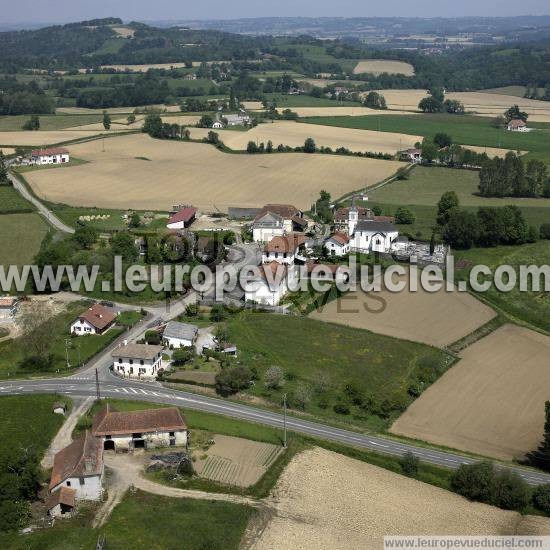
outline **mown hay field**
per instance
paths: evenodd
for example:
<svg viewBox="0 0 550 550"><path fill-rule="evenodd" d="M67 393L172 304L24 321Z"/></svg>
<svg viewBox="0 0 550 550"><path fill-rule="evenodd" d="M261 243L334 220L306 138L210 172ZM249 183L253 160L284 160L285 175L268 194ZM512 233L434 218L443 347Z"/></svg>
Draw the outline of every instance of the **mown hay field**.
<svg viewBox="0 0 550 550"><path fill-rule="evenodd" d="M298 154L231 155L221 152L207 144L155 140L143 134L133 134L106 139L99 140L68 146L70 154L89 163L60 170L43 170L27 172L26 176L32 188L41 198L74 206L94 206L106 208L134 208L140 210L164 210L179 202L191 203L200 209L227 211L228 206L257 207L267 203L290 201L300 208L308 208L319 195L320 190L325 189L335 197L371 185L392 175L401 166L400 162L340 156Z"/></svg>
<svg viewBox="0 0 550 550"><path fill-rule="evenodd" d="M132 113L136 109L159 109L165 112L180 112L180 105L171 105L157 104L155 105L151 105L135 107L130 106L126 107L115 107L104 109L100 108L94 109L95 108L75 107L59 107L56 109L56 113L67 114L93 114L91 113L101 114L105 110L111 114L117 114Z"/></svg>
<svg viewBox="0 0 550 550"><path fill-rule="evenodd" d="M20 213L18 214L6 214L0 215L0 264L5 266L30 264L34 256L38 253L41 243L48 231L48 226L41 216L35 213Z"/></svg>
<svg viewBox="0 0 550 550"><path fill-rule="evenodd" d="M3 145L16 146L43 146L66 142L67 141L93 137L102 134L107 133L103 128L100 130L68 130L46 131L22 131L0 132L0 149Z"/></svg>
<svg viewBox="0 0 550 550"><path fill-rule="evenodd" d="M460 101L465 105L465 110L483 116L493 116L502 115L505 110L515 104L529 114L529 121L536 122L550 122L550 103L531 99L514 97L504 94L480 92L450 92L444 97ZM386 99L389 109L418 110L419 101L428 95L426 90L413 89L409 90L378 90Z"/></svg>
<svg viewBox="0 0 550 550"><path fill-rule="evenodd" d="M506 511L480 503L470 502L458 495L387 470L319 448L313 448L295 456L281 476L270 497L277 512L271 516L259 537L251 547L256 550L280 548L283 540L285 548L299 548L303 550L338 550L382 548L384 535L509 535L520 534L541 535L550 533L550 519L522 515L516 512Z"/></svg>
<svg viewBox="0 0 550 550"><path fill-rule="evenodd" d="M461 354L461 360L420 396L391 427L391 432L397 434L479 454L507 460L523 457L525 453L536 449L543 436L544 416L544 405L550 393L550 382L548 358L550 354L550 337L515 325L505 325L464 350Z"/></svg>
<svg viewBox="0 0 550 550"><path fill-rule="evenodd" d="M404 277L394 276L394 282L406 281L408 288L400 292L391 292L382 286L381 292L349 292L342 297L330 302L321 309L311 313L310 317L318 320L346 325L401 339L419 342L439 347L445 347L469 334L492 319L496 315L494 311L467 293L455 291L447 292L443 289L437 292L428 292L422 289L419 280L417 292L409 291L409 274Z"/></svg>
<svg viewBox="0 0 550 550"><path fill-rule="evenodd" d="M376 110L358 105L356 106L343 106L295 107L291 107L292 111L297 113L299 117L305 118L310 117L341 116L357 116L380 115L394 115L403 113L406 114L421 114L415 111L387 110ZM285 109L281 107L277 110L281 112Z"/></svg>
<svg viewBox="0 0 550 550"><path fill-rule="evenodd" d="M280 445L276 445L223 435L214 435L214 443L207 451L198 453L194 465L196 473L201 477L222 483L242 487L247 487L256 483L267 471L282 451Z"/></svg>
<svg viewBox="0 0 550 550"><path fill-rule="evenodd" d="M394 74L401 74L407 76L414 76L414 67L410 64L405 62L392 60L373 60L365 60L359 61L353 70L353 74L359 74L368 73L377 75L385 73Z"/></svg>
<svg viewBox="0 0 550 550"><path fill-rule="evenodd" d="M394 133L342 128L318 125L307 125L289 121L279 121L271 123L261 124L245 132L226 130L217 131L222 141L229 147L236 150L246 150L247 144L251 141L258 143L271 141L275 148L280 144L287 145L292 147L303 146L306 138L313 138L318 147L323 146L330 147L334 150L339 147L345 147L353 151L395 154L400 149L412 147L416 141L422 140L422 136L416 136ZM192 128L191 133L192 138L205 137L210 130L206 129Z"/></svg>

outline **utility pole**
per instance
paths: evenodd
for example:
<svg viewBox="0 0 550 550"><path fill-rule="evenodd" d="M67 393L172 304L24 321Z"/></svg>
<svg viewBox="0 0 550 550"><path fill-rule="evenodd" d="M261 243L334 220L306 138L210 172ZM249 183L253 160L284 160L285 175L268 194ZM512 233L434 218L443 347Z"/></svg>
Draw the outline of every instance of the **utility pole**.
<svg viewBox="0 0 550 550"><path fill-rule="evenodd" d="M96 387L96 397L99 402L101 398L100 393L100 388L99 381L98 370L96 367L95 371Z"/></svg>
<svg viewBox="0 0 550 550"><path fill-rule="evenodd" d="M284 392L283 397L284 416L283 425L283 446L286 450L287 446L287 428L286 424L287 408L287 394L285 393Z"/></svg>
<svg viewBox="0 0 550 550"><path fill-rule="evenodd" d="M70 367L69 357L68 352L68 348L69 348L71 343L70 339L65 339L65 343L66 359L66 365L68 370Z"/></svg>

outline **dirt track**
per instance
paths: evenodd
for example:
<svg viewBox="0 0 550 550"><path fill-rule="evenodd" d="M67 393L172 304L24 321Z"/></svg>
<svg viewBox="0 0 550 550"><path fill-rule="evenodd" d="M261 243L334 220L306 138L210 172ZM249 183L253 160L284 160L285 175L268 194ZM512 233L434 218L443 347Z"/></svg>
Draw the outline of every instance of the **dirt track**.
<svg viewBox="0 0 550 550"><path fill-rule="evenodd" d="M317 448L303 452L293 459L277 483L272 499L277 513L269 520L258 540L247 547L257 550L288 548L306 550L352 550L381 548L384 535L481 535L550 534L550 520L546 518L521 517L518 513L505 511L483 504L470 502L455 494L326 450ZM251 530L259 526L251 524Z"/></svg>
<svg viewBox="0 0 550 550"><path fill-rule="evenodd" d="M226 211L229 206L256 207L272 202L291 202L300 208L308 208L318 196L321 189L327 189L334 197L373 184L390 176L401 166L399 162L339 156L298 154L233 155L220 152L210 145L204 144L154 140L143 134L134 134L104 140L105 152L101 140L70 146L68 151L75 156L91 162L82 165L50 170L31 171L25 174L34 191L42 198L69 205L164 210L177 203L191 203L203 210L217 210Z"/></svg>
<svg viewBox="0 0 550 550"><path fill-rule="evenodd" d="M421 395L390 428L393 433L479 454L507 460L524 455L528 451L536 449L543 435L544 413L544 404L550 394L550 338L530 330L513 325L505 325L461 352L462 359Z"/></svg>

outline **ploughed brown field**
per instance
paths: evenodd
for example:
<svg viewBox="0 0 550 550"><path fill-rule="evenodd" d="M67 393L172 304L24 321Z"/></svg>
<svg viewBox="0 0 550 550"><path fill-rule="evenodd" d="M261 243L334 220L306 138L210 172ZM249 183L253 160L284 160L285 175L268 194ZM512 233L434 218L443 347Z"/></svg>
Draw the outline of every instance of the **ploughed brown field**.
<svg viewBox="0 0 550 550"><path fill-rule="evenodd" d="M246 150L247 146L250 141L267 144L270 140L275 148L280 144L287 145L292 147L303 146L306 138L313 138L317 146L330 147L334 150L340 147L345 147L353 151L394 154L399 150L413 147L416 142L422 140L422 136L414 136L396 133L374 131L358 129L351 129L328 126L304 124L291 121L280 121L272 123L261 124L247 131L221 130L215 130L219 135L221 140L229 147L236 150ZM210 129L191 128L191 138L203 138L209 133Z"/></svg>
<svg viewBox="0 0 550 550"><path fill-rule="evenodd" d="M253 522L249 527L251 536L260 531L259 537L247 547L256 550L283 548L299 548L303 550L353 550L382 548L385 535L550 535L550 518L523 516L516 512L506 511L480 503L470 502L458 495L398 474L319 448L313 448L296 456L282 474L271 497L277 513L265 519L266 526Z"/></svg>
<svg viewBox="0 0 550 550"><path fill-rule="evenodd" d="M79 206L165 210L178 203L190 203L202 210L227 211L228 206L256 207L268 203L291 203L300 208L308 208L324 188L335 197L369 186L390 176L401 166L400 162L340 156L301 154L297 153L252 155L224 153L207 144L155 140L143 134L133 134L106 139L100 140L69 146L70 154L89 163L57 170L40 170L28 172L26 177L37 195L49 201Z"/></svg>
<svg viewBox="0 0 550 550"><path fill-rule="evenodd" d="M446 292L444 288L437 292L426 292L419 283L417 293L406 290L399 292L391 292L382 285L381 292L349 292L339 299L331 301L320 310L313 311L309 316L319 320L343 324L402 339L420 342L439 347L445 347L469 334L492 319L496 315L493 310L467 293L458 291ZM406 281L409 288L409 277L394 277L394 281Z"/></svg>
<svg viewBox="0 0 550 550"><path fill-rule="evenodd" d="M550 394L550 337L513 325L505 325L467 348L461 354L461 360L420 396L390 428L393 433L500 459L511 459L536 449L543 436L544 416L544 405Z"/></svg>

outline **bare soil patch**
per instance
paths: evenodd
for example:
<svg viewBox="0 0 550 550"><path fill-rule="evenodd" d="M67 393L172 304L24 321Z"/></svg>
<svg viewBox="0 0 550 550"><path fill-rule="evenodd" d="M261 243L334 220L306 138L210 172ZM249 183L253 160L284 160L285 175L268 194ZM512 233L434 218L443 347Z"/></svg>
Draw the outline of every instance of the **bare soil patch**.
<svg viewBox="0 0 550 550"><path fill-rule="evenodd" d="M309 315L315 319L347 325L402 339L420 342L439 347L445 347L469 334L492 319L496 315L493 310L467 293L460 292L455 288L455 292L446 292L444 288L437 292L427 292L418 284L418 292L409 292L409 275L393 279L407 282L407 289L400 292L391 292L382 286L381 292L366 293L360 290L348 293L341 298L328 303L321 311L315 311Z"/></svg>
<svg viewBox="0 0 550 550"><path fill-rule="evenodd" d="M526 452L536 449L543 436L544 414L544 404L550 392L550 338L534 331L513 325L505 325L461 352L461 360L421 395L393 425L391 429L393 433L480 454L508 460L522 457Z"/></svg>
<svg viewBox="0 0 550 550"><path fill-rule="evenodd" d="M34 191L42 198L75 206L87 206L165 210L173 204L190 203L205 211L217 210L226 211L229 206L256 207L272 202L280 202L282 197L292 197L292 203L301 208L309 207L323 188L337 196L371 185L392 175L402 164L393 161L325 155L291 154L235 155L223 153L206 144L155 140L143 134L132 134L104 140L105 151L101 139L67 147L71 154L89 162L78 166L66 167L61 170L41 170L28 172L26 176ZM139 161L139 156L149 158L150 162Z"/></svg>
<svg viewBox="0 0 550 550"><path fill-rule="evenodd" d="M550 519L537 517L532 525L530 516L521 517L519 513L501 510L484 504L470 502L453 493L326 450L316 448L299 454L292 460L279 479L271 498L275 507L275 513L259 537L247 547L255 549L279 548L283 540L285 548L299 548L303 550L336 549L348 550L381 548L384 535L502 535L550 533Z"/></svg>
<svg viewBox="0 0 550 550"><path fill-rule="evenodd" d="M363 60L358 62L353 71L356 74L369 73L377 75L385 73L394 74L401 74L407 76L414 76L414 67L410 64L405 62L392 60Z"/></svg>
<svg viewBox="0 0 550 550"><path fill-rule="evenodd" d="M276 445L223 435L215 435L213 445L206 451L197 451L194 455L194 465L196 473L201 477L226 484L242 487L248 487L257 482L267 471L279 455L282 447Z"/></svg>

